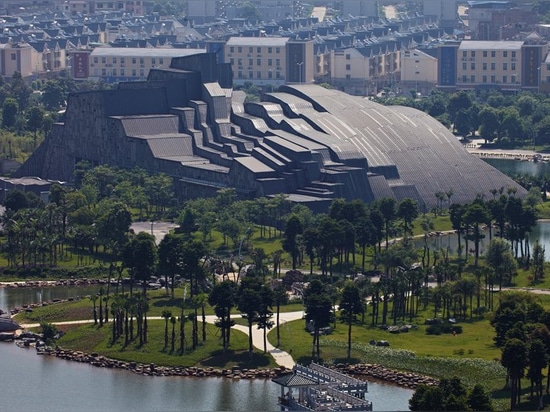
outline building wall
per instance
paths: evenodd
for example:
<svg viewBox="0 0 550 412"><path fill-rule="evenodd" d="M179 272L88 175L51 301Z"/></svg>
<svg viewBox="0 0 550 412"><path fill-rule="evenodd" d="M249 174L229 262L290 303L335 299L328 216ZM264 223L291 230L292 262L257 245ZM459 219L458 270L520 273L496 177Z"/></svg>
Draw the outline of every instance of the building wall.
<svg viewBox="0 0 550 412"><path fill-rule="evenodd" d="M403 86L411 90L415 90L424 94L433 88L438 83L438 60L431 56L418 50L409 50L401 52L401 79Z"/></svg>
<svg viewBox="0 0 550 412"><path fill-rule="evenodd" d="M154 68L169 68L173 57L180 55L190 54L190 50L199 53L205 52L203 49L146 49L146 52L139 48L131 49L122 48L120 54L116 54L117 48L112 48L108 54L103 53L98 49L93 50L89 57L89 68L88 70L89 78L93 80L102 79L109 81L132 80L146 79L149 75L149 71ZM155 50L157 53L151 53L150 50ZM128 53L129 49L133 53Z"/></svg>
<svg viewBox="0 0 550 412"><path fill-rule="evenodd" d="M23 77L27 77L33 75L33 68L32 47L25 43L17 43L11 44L9 43L4 45L0 50L0 74L5 77L11 77L15 71L20 72Z"/></svg>
<svg viewBox="0 0 550 412"><path fill-rule="evenodd" d="M251 82L256 85L279 84L284 84L287 79L287 46L288 38L284 38L276 39L273 43L263 44L259 41L254 45L254 38L241 38L233 37L225 47L225 61L231 65L234 77L233 81L235 85L241 85L247 82Z"/></svg>
<svg viewBox="0 0 550 412"><path fill-rule="evenodd" d="M457 61L457 87L462 88L471 89L481 86L495 86L505 90L514 90L521 87L522 69L522 42L483 42L467 41L462 43L458 50Z"/></svg>

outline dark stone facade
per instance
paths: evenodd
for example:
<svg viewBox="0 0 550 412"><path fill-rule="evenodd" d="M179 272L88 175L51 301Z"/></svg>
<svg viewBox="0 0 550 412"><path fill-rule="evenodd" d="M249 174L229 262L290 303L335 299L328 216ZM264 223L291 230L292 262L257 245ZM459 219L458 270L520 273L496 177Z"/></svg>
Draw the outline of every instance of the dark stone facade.
<svg viewBox="0 0 550 412"><path fill-rule="evenodd" d="M282 86L278 92L264 95L261 102L245 102L244 93L233 91L230 86L231 70L228 64L217 64L214 53L173 59L170 70L152 70L146 82L121 83L117 90L78 93L70 95L64 121L55 125L51 133L28 161L16 172L17 176L39 176L45 179L71 181L76 163L81 160L125 168L138 166L151 172L163 172L173 177L177 194L182 198L213 196L220 188L233 187L243 199L286 193L292 201L306 204L316 210L325 210L334 198L359 199L369 202L381 197L414 198L425 211L437 204L436 192L454 190L453 202L469 202L479 194L489 195L491 189L515 187L519 196L525 194L525 190L486 163L467 153L455 137L436 120L417 110L400 106L386 107L368 100L313 85Z"/></svg>

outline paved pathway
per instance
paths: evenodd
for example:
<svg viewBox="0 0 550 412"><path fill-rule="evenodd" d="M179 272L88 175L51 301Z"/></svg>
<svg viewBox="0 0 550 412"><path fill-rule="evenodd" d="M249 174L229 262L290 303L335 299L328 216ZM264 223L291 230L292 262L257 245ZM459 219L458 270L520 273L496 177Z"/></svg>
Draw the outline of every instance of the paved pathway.
<svg viewBox="0 0 550 412"><path fill-rule="evenodd" d="M277 348L276 348L267 341L267 351L274 359L277 365L290 369L296 364L290 354ZM283 327L286 322L302 319L304 315L304 311L298 311L296 312L288 312L280 313L280 327ZM263 331L254 326L252 332L253 346L263 352L264 347L263 342ZM60 322L53 322L54 325L59 326L77 324L85 324L94 323L93 319L87 319L89 320L84 320ZM248 327L243 325L236 325L232 328L242 332L248 336ZM40 326L39 322L31 324L21 324L22 329L36 328ZM214 315L208 315L205 322L213 324L218 318ZM161 317L148 317L148 320L165 320ZM232 318L240 318L241 314L233 314Z"/></svg>

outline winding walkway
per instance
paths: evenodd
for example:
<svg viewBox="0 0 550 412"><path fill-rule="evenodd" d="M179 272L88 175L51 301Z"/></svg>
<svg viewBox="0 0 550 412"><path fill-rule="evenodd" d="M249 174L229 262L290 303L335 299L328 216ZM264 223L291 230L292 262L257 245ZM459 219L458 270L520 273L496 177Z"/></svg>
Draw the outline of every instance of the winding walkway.
<svg viewBox="0 0 550 412"><path fill-rule="evenodd" d="M283 366L286 368L291 369L295 364L295 362L290 354L273 346L268 340L267 342L267 351L274 359L278 366ZM304 311L298 311L296 312L284 312L280 313L280 327L282 328L286 322L302 319L304 315ZM252 336L253 346L263 352L264 347L263 340L263 330L254 326L252 329ZM59 322L53 322L54 325L58 326L80 324L87 324L95 322L91 319L83 320ZM248 327L243 325L234 325L233 329L240 331L248 336L249 332ZM21 324L21 329L36 328L41 326L37 323L30 324ZM214 324L217 319L216 315L209 315L205 317L207 323ZM165 320L161 317L148 317L148 320ZM240 318L241 314L234 314L232 318Z"/></svg>

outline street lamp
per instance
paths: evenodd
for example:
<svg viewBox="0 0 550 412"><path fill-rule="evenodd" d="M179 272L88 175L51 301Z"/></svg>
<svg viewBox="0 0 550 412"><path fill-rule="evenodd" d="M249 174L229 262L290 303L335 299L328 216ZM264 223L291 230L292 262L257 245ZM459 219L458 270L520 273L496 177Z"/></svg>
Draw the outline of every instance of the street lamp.
<svg viewBox="0 0 550 412"><path fill-rule="evenodd" d="M540 65L537 69L538 74L537 79L538 77L537 89L537 93L540 94L541 77L541 67Z"/></svg>
<svg viewBox="0 0 550 412"><path fill-rule="evenodd" d="M302 67L304 63L303 61L298 63L297 64L298 68L299 66L299 84L302 84Z"/></svg>

